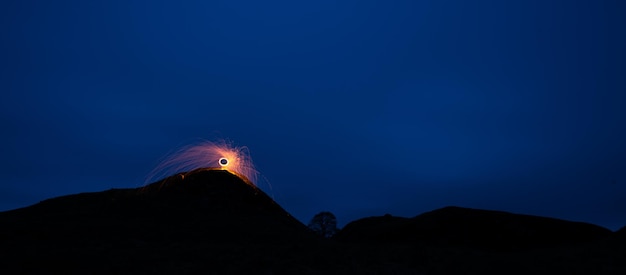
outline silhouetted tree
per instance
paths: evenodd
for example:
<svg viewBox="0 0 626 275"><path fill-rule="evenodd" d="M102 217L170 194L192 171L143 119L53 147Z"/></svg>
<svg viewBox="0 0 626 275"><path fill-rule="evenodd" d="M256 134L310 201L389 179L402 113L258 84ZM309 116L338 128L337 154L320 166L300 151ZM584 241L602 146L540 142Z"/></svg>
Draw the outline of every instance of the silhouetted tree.
<svg viewBox="0 0 626 275"><path fill-rule="evenodd" d="M338 231L336 217L330 212L320 212L313 217L308 226L314 232L323 237L328 238L332 237Z"/></svg>

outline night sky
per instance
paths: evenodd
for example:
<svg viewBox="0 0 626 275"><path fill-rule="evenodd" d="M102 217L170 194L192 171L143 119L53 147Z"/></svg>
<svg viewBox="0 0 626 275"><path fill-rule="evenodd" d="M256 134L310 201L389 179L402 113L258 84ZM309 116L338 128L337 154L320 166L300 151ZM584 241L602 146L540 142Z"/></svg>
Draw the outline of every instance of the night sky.
<svg viewBox="0 0 626 275"><path fill-rule="evenodd" d="M181 146L203 139L225 138L248 148L257 168L267 180L258 184L282 206L305 224L319 211L335 212L340 225L364 216L391 214L406 217L450 205L546 216L594 223L615 230L626 224L626 1L511 0L305 1L49 1L5 0L0 2L0 211L24 207L55 196L141 186L163 156Z"/></svg>

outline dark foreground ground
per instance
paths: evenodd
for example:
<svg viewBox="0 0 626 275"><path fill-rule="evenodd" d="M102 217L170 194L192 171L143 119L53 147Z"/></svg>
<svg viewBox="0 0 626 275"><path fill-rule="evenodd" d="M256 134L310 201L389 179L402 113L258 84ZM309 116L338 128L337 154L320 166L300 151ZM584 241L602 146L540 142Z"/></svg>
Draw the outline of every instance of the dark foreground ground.
<svg viewBox="0 0 626 275"><path fill-rule="evenodd" d="M386 216L366 218L350 223L332 239L319 238L262 192L225 171L209 170L174 176L141 189L123 189L73 195L51 199L29 207L0 213L0 274L78 273L83 274L103 273L226 274L555 274L626 274L626 229L615 232L594 225L501 212L451 207L440 209L411 218Z"/></svg>

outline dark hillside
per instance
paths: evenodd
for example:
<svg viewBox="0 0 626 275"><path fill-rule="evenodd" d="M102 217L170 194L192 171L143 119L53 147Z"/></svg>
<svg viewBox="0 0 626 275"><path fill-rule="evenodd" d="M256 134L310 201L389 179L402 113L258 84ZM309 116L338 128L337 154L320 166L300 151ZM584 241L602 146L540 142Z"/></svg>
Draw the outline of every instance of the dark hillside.
<svg viewBox="0 0 626 275"><path fill-rule="evenodd" d="M177 270L188 264L192 270L211 262L197 260L224 257L248 257L254 261L253 255L266 244L279 245L310 242L315 238L304 225L292 217L263 192L226 171L214 170L191 173L184 177L177 175L143 188L110 190L102 192L78 194L50 199L26 208L0 213L0 240L2 244L2 254L13 270L43 272L59 270L76 272L100 270L106 273L141 267L145 270L144 262L152 262L154 269ZM280 249L269 248L277 253ZM222 266L231 271L231 266ZM234 263L224 260L227 265ZM213 266L218 271L220 266Z"/></svg>
<svg viewBox="0 0 626 275"><path fill-rule="evenodd" d="M0 213L0 274L155 274L450 274L626 274L626 245L618 240L625 230L614 233L594 225L502 212L449 207L422 214L413 218L405 218L390 216L365 218L350 223L331 240L316 236L260 190L226 171L220 170L198 170L190 173L176 175L142 188L120 189L58 197L24 208Z"/></svg>
<svg viewBox="0 0 626 275"><path fill-rule="evenodd" d="M447 245L494 249L515 249L538 248L558 245L582 243L603 239L611 235L611 231L595 225L534 216L515 214L498 211L481 210L457 207L447 207L422 214L410 219L394 217L374 217L358 220L347 225L337 236L338 240L354 242L379 242L383 241L404 242L411 242L430 245Z"/></svg>

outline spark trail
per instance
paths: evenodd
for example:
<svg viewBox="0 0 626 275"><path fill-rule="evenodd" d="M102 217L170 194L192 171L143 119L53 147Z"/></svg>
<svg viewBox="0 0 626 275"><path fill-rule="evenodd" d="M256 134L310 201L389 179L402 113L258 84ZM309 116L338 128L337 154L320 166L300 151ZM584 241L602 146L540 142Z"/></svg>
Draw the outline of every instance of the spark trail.
<svg viewBox="0 0 626 275"><path fill-rule="evenodd" d="M256 186L258 172L255 168L252 161L247 147L236 147L230 142L225 141L215 142L204 140L196 144L188 145L183 147L166 157L148 176L148 181L151 181L178 173L186 173L200 169L215 169L226 170L241 178L247 183Z"/></svg>

